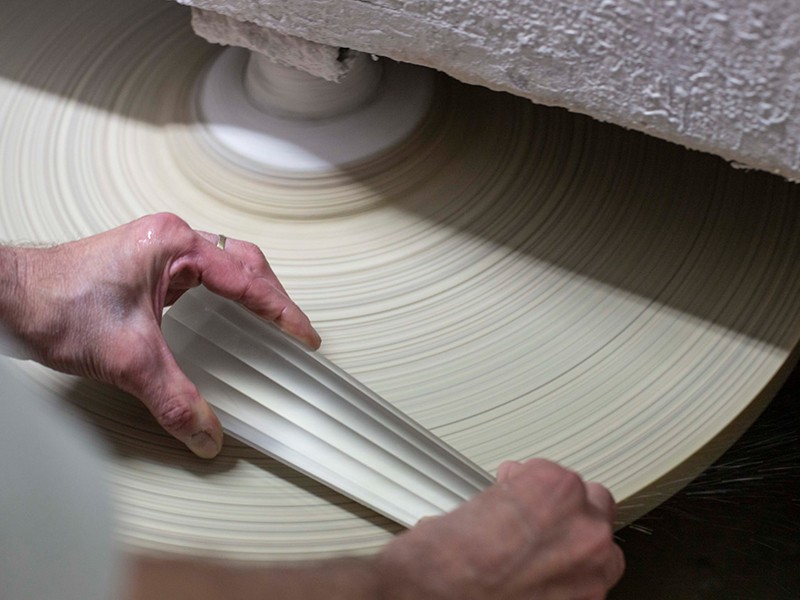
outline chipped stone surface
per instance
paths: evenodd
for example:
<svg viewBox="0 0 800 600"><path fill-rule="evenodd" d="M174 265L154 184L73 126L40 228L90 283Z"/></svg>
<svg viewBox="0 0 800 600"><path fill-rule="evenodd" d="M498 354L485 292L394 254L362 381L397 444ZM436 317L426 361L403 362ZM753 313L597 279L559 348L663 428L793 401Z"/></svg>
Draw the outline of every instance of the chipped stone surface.
<svg viewBox="0 0 800 600"><path fill-rule="evenodd" d="M341 54L337 47L311 42L299 37L280 33L274 30L211 11L192 9L192 27L197 34L211 42L242 47L258 52L280 65L297 68L329 81L339 81L349 70L349 61L340 60Z"/></svg>
<svg viewBox="0 0 800 600"><path fill-rule="evenodd" d="M712 152L743 165L768 170L800 181L800 13L794 0L669 0L664 2L607 0L590 4L573 0L495 0L487 3L460 0L178 0L184 3L337 49L343 47L437 68L463 81L521 95L539 103L560 106L705 151Z"/></svg>

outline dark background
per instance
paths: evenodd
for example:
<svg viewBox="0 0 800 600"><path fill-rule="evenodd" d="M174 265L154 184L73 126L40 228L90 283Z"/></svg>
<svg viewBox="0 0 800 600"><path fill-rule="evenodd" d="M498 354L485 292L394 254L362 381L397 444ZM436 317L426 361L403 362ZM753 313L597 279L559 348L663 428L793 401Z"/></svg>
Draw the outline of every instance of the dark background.
<svg viewBox="0 0 800 600"><path fill-rule="evenodd" d="M750 429L715 463L684 489L653 511L617 533L617 540L625 553L628 567L624 578L608 597L612 600L745 600L800 600L800 367L796 367L776 397Z"/></svg>

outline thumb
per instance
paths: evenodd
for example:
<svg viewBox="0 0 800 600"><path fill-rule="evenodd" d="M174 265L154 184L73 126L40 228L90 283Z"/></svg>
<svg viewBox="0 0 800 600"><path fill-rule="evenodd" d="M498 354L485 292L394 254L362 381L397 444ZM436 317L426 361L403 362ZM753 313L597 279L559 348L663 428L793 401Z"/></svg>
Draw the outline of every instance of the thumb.
<svg viewBox="0 0 800 600"><path fill-rule="evenodd" d="M163 428L201 458L212 458L218 454L222 446L223 433L219 419L191 381L185 376L164 341L157 363L150 368L136 386L123 386L130 392L139 398Z"/></svg>
<svg viewBox="0 0 800 600"><path fill-rule="evenodd" d="M497 473L496 480L501 483L509 480L522 466L518 461L507 460L503 462L499 467Z"/></svg>

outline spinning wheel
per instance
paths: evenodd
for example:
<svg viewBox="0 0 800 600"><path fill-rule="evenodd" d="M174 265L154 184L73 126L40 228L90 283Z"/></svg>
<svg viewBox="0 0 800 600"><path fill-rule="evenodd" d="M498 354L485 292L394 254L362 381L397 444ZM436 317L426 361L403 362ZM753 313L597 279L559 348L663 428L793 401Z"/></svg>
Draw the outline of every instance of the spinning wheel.
<svg viewBox="0 0 800 600"><path fill-rule="evenodd" d="M233 125L204 105L203 82L219 60L236 58L235 51L220 51L192 35L184 8L161 2L87 1L77 11L56 1L31 9L21 0L6 0L0 8L0 198L0 234L7 241L59 241L90 234L150 212L175 211L196 227L254 241L262 247L279 276L322 333L327 356L481 466L493 472L502 460L544 455L612 488L628 521L650 509L711 461L753 420L787 372L800 332L800 189L769 175L737 171L717 159L584 118L411 69L408 76L421 82L414 110L388 143L329 167L270 164L226 144L219 131ZM120 536L134 547L243 559L291 560L375 551L398 529L392 523L230 439L219 459L199 462L156 426L141 406L107 387L76 381L26 363L31 388L49 387L74 401L113 446L112 477L120 511ZM360 133L340 146L358 147ZM395 109L380 119L391 127ZM375 105L371 96L355 112Z"/></svg>

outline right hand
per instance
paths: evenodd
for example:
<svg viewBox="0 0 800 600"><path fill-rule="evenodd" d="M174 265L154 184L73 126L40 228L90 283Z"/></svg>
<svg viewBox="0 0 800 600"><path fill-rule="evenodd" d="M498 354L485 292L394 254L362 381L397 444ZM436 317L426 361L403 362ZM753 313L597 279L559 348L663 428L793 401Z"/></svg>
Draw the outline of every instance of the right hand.
<svg viewBox="0 0 800 600"><path fill-rule="evenodd" d="M448 515L424 520L388 545L379 557L386 597L395 600L410 598L474 600L601 600L620 578L624 570L624 559L621 549L614 543L612 526L616 510L615 502L607 489L597 483L585 483L577 474L545 460L534 459L524 463L508 462L501 465L495 485Z"/></svg>

